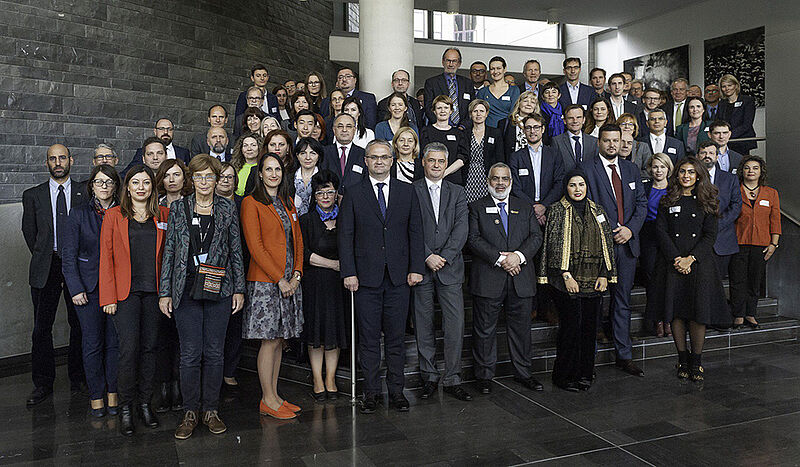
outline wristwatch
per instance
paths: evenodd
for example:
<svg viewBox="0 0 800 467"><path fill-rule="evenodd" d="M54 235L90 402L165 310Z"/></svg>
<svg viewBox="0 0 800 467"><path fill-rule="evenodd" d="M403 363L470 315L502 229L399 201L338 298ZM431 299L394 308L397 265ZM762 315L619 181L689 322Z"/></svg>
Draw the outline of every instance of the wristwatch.
<svg viewBox="0 0 800 467"><path fill-rule="evenodd" d="M300 272L299 271L295 271L293 275L293 279L295 279L299 282L300 281L302 276Z"/></svg>
<svg viewBox="0 0 800 467"><path fill-rule="evenodd" d="M770 245L777 249L779 246L779 245L774 243L770 243Z"/></svg>

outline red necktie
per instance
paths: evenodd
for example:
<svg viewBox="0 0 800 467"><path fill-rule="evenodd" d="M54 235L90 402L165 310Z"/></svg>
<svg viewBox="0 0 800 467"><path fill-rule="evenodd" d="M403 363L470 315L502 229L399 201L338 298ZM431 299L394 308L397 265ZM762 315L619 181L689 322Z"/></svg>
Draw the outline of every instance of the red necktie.
<svg viewBox="0 0 800 467"><path fill-rule="evenodd" d="M344 175L346 163L346 147L342 146L341 148L340 165L340 170L342 175Z"/></svg>
<svg viewBox="0 0 800 467"><path fill-rule="evenodd" d="M618 215L618 222L619 226L624 225L624 210L623 201L622 184L621 179L618 174L615 164L608 164L612 171L612 184L614 192L616 199Z"/></svg>

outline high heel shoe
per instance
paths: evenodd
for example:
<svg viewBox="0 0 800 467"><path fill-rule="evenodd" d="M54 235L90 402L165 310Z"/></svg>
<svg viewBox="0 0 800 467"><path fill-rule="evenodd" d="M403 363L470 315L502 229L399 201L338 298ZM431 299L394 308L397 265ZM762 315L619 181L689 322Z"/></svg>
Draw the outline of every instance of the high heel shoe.
<svg viewBox="0 0 800 467"><path fill-rule="evenodd" d="M744 324L754 330L759 328L759 323L757 322L756 321L754 317L750 316L751 317L745 317L744 322ZM752 319L752 321L749 320Z"/></svg>
<svg viewBox="0 0 800 467"><path fill-rule="evenodd" d="M665 336L669 337L672 336L671 325L669 322L665 322L664 325Z"/></svg>
<svg viewBox="0 0 800 467"><path fill-rule="evenodd" d="M132 408L130 404L126 404L121 407L119 414L120 429L120 433L125 436L131 436L135 433L135 428L133 420L133 412Z"/></svg>

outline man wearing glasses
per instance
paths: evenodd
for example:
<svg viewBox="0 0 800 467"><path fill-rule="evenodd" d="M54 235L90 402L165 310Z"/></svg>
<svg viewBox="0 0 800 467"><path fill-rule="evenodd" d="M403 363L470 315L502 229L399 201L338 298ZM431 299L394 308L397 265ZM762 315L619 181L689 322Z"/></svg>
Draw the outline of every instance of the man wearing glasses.
<svg viewBox="0 0 800 467"><path fill-rule="evenodd" d="M279 118L278 103L277 97L267 90L267 86L269 79L269 74L266 68L263 64L257 64L252 67L251 72L250 79L252 83L252 87L258 87L262 92L262 97L261 101L258 105L264 113ZM242 115L248 107L255 107L251 103L248 98L249 89L240 93L237 99L235 110L235 119Z"/></svg>
<svg viewBox="0 0 800 467"><path fill-rule="evenodd" d="M175 145L173 141L174 133L174 127L172 123L169 119L163 118L157 121L153 131L155 137L162 141L165 147L165 159L179 159L187 165L191 158L190 151L186 148ZM137 149L136 153L127 166L122 172L123 175L132 167L143 163L143 158L144 148L142 147ZM95 155L94 165L99 165ZM116 165L116 160L110 165ZM109 163L107 162L99 162L102 163Z"/></svg>
<svg viewBox="0 0 800 467"><path fill-rule="evenodd" d="M674 164L685 156L685 149L682 141L668 135L666 131L667 123L667 115L663 109L659 108L649 112L648 123L649 135L641 136L637 139L649 145L652 154L663 153L667 154Z"/></svg>
<svg viewBox="0 0 800 467"><path fill-rule="evenodd" d="M394 72L392 76L391 86L393 91L406 94L408 105L407 113L410 122L418 128L422 128L422 109L418 101L407 93L410 86L410 74L405 70L400 69ZM390 114L388 108L388 102L391 94L378 102L378 115L379 121L389 120Z"/></svg>
<svg viewBox="0 0 800 467"><path fill-rule="evenodd" d="M461 53L459 49L452 47L445 50L442 59L443 73L427 79L425 83L425 114L429 122L437 122L431 105L434 99L441 95L449 96L453 103L453 111L450 118L451 126L463 127L469 119L469 105L474 96L474 85L470 79L456 74L462 62Z"/></svg>
<svg viewBox="0 0 800 467"><path fill-rule="evenodd" d="M343 91L346 97L355 96L360 100L364 117L364 123L367 128L374 130L377 123L378 112L376 99L374 95L370 93L356 89L357 82L357 78L353 70L349 68L342 68L337 74L337 87ZM320 112L323 117L327 117L330 109L329 97L325 97L320 105Z"/></svg>
<svg viewBox="0 0 800 467"><path fill-rule="evenodd" d="M581 67L581 60L577 57L569 57L563 61L563 69L566 79L564 83L559 86L561 96L560 100L562 109L570 105L575 104L581 105L585 110L593 101L594 90L589 86L579 82Z"/></svg>
<svg viewBox="0 0 800 467"><path fill-rule="evenodd" d="M636 114L639 130L639 138L649 135L648 121L650 112L651 112L659 108L660 96L659 90L653 88L649 88L644 91L642 98L642 105L637 114Z"/></svg>
<svg viewBox="0 0 800 467"><path fill-rule="evenodd" d="M333 123L334 142L324 148L324 156L321 167L329 170L338 176L340 180L339 193L344 194L347 188L361 181L367 172L364 158L365 150L357 145L353 144L356 128L356 123L353 117L343 112L338 115Z"/></svg>

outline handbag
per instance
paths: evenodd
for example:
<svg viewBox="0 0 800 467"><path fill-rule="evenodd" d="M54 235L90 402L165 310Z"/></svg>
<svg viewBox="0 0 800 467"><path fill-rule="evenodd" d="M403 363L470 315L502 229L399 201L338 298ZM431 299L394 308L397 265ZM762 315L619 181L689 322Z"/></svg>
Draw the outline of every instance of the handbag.
<svg viewBox="0 0 800 467"><path fill-rule="evenodd" d="M196 269L195 272L195 278L190 295L195 300L201 300L218 301L222 298L220 293L222 282L226 274L226 268L199 261L198 257L196 254L191 260ZM190 226L190 243L194 252L199 252L201 248L201 241ZM188 223L195 217L190 215L189 206L189 198L186 196L184 203L184 209ZM213 217L211 222L208 227L211 231L214 228Z"/></svg>

